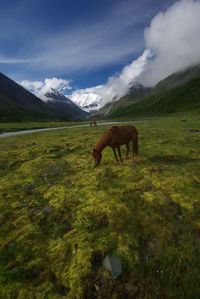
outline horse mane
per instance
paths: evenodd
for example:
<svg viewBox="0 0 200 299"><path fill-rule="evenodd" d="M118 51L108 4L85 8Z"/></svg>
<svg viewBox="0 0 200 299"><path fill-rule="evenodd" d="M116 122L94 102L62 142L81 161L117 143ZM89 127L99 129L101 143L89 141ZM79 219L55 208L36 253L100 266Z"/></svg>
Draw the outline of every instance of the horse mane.
<svg viewBox="0 0 200 299"><path fill-rule="evenodd" d="M101 136L97 143L96 142L95 149L99 152L101 152L110 142L110 131L107 132Z"/></svg>

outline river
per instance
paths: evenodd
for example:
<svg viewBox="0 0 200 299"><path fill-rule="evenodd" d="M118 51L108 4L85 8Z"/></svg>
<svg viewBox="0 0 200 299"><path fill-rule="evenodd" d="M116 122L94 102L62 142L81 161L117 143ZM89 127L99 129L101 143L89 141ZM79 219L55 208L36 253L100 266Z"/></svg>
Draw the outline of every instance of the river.
<svg viewBox="0 0 200 299"><path fill-rule="evenodd" d="M82 125L73 125L69 126L55 127L49 128L24 130L18 131L8 132L2 133L0 134L0 138L6 138L14 136L27 134L34 133L50 131L54 130L65 129L69 129L85 127L89 127L91 125L89 124L84 124ZM120 121L106 122L98 123L98 126L108 125L117 124L121 124L141 122L144 120L131 120L129 121Z"/></svg>

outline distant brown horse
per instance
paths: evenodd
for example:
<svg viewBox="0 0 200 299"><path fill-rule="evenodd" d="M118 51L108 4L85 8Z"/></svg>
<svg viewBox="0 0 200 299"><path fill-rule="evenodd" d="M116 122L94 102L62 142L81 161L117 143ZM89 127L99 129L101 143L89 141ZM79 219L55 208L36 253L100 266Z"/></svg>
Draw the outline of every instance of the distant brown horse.
<svg viewBox="0 0 200 299"><path fill-rule="evenodd" d="M95 125L93 126L97 126L97 124L95 120L90 120L90 126Z"/></svg>
<svg viewBox="0 0 200 299"><path fill-rule="evenodd" d="M125 125L127 126L114 126L105 133L99 140L96 144L93 150L92 154L94 159L95 165L101 164L100 163L102 156L101 152L106 146L110 146L113 150L114 155L117 162L118 162L118 158L116 153L116 149L117 147L118 154L121 162L123 162L121 155L120 149L120 145L126 144L126 159L128 158L129 148L129 142L131 141L133 142L132 153L132 157L134 160L134 156L138 154L138 134L137 130L134 126L130 125Z"/></svg>

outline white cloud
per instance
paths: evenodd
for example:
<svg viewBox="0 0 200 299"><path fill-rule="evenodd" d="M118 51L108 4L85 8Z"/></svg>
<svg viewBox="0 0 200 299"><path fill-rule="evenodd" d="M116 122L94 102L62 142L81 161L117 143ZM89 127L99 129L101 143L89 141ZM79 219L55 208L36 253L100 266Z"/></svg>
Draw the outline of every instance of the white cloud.
<svg viewBox="0 0 200 299"><path fill-rule="evenodd" d="M93 103L98 104L93 109L98 109L100 108L115 97L115 100L119 99L122 96L127 92L131 84L137 81L137 79L139 76L145 69L149 59L153 56L150 50L145 50L143 54L136 60L134 60L131 64L124 67L121 73L117 76L113 76L109 78L106 84L93 87L84 89L76 90L69 98L77 104L83 108Z"/></svg>
<svg viewBox="0 0 200 299"><path fill-rule="evenodd" d="M56 77L52 78L47 78L43 81L31 81L25 80L20 83L23 87L27 89L33 93L37 96L44 100L46 100L44 94L51 90L51 88L55 89L61 92L64 92L65 90L69 90L71 89L70 82L71 84L71 80L67 80L59 78L54 78Z"/></svg>
<svg viewBox="0 0 200 299"><path fill-rule="evenodd" d="M200 62L200 1L190 0L183 0L173 4L165 13L161 12L153 18L149 27L144 30L145 40L147 50L136 60L124 68L119 76L110 77L105 85L75 91L71 96L71 99L78 104L83 107L89 103L98 102L98 109L106 103L112 100L114 96L120 97L126 93L130 83L132 83L136 80L147 86L152 86L170 74L192 65Z"/></svg>
<svg viewBox="0 0 200 299"><path fill-rule="evenodd" d="M43 86L43 82L41 81L31 81L25 80L19 83L21 84L21 85L28 90L34 93L35 94L39 93L41 89Z"/></svg>
<svg viewBox="0 0 200 299"><path fill-rule="evenodd" d="M88 111L93 109L89 109L86 107L92 104L94 104L95 105L94 110L98 109L99 107L99 103L101 102L102 96L99 94L101 89L102 89L103 85L98 85L100 86L90 87L92 88L81 89L77 90L70 95L66 96L69 98L79 106L84 109Z"/></svg>
<svg viewBox="0 0 200 299"><path fill-rule="evenodd" d="M80 71L84 72L93 69L99 69L114 64L121 64L127 58L144 48L144 41L142 36L143 24L149 17L149 13L152 13L152 8L147 6L144 11L143 6L145 1L141 0L139 6L135 1L129 0L117 1L116 3L107 5L105 10L97 13L97 16L91 14L79 19L74 20L65 26L61 28L45 32L41 30L34 35L31 29L30 32L26 32L27 23L25 27L18 19L17 25L14 21L16 20L15 15L7 20L8 16L1 16L0 21L0 42L3 34L8 38L8 36L3 28L10 28L11 36L18 36L22 39L21 34L27 41L27 34L29 37L28 42L18 45L20 48L19 54L24 56L25 58L29 57L31 59L22 59L16 55L10 59L1 59L4 64L13 62L22 63L27 62L25 67L29 70L36 70L40 73L45 74L49 71L53 71L55 75L59 74L63 71L69 73ZM11 23L11 28L7 26Z"/></svg>
<svg viewBox="0 0 200 299"><path fill-rule="evenodd" d="M18 58L14 58L6 57L2 55L0 55L0 64L23 64L32 62L36 62L38 60L36 59L32 59Z"/></svg>
<svg viewBox="0 0 200 299"><path fill-rule="evenodd" d="M152 20L149 27L145 29L144 35L146 48L143 54L129 65L125 66L119 75L108 78L106 84L78 90L74 91L69 97L77 104L82 107L94 104L98 105L94 108L99 108L117 96L117 99L125 94L132 83L138 81L147 86L152 86L170 74L194 64L200 63L200 1L190 0L183 0L175 3L164 12L158 13ZM118 61L137 50L141 44L140 38L135 38L134 26L140 22L136 17L135 19L127 18L127 10L124 11L120 8L110 14L103 20L93 26L79 27L72 31L67 31L56 37L41 42L40 55L45 54L35 65L40 64L40 67L50 68L55 70L62 69L74 70L100 67ZM70 81L56 78L47 79L43 82L37 82L22 81L23 85L33 89L38 96L50 87L63 91L70 88ZM125 32L130 32L130 28L133 28L132 34L129 39L123 37ZM120 10L123 12L116 24L116 17L115 12L118 16ZM115 19L109 17L115 15Z"/></svg>
<svg viewBox="0 0 200 299"><path fill-rule="evenodd" d="M148 85L153 85L159 81L172 73L192 65L200 63L200 1L188 0L184 0L177 2L173 5L165 12L161 12L153 18L149 27L145 29L145 39L147 48L153 50L156 58L149 62L145 73L141 77L141 83Z"/></svg>

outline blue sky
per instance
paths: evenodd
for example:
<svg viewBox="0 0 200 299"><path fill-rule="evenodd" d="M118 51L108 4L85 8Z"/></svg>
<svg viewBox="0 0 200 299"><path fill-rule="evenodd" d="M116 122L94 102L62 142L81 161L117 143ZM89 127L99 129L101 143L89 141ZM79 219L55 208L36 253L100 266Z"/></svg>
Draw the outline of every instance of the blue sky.
<svg viewBox="0 0 200 299"><path fill-rule="evenodd" d="M42 0L0 1L0 71L17 81L27 80L34 81L54 77L72 80L72 84L73 88L84 88L105 83L108 77L115 75L122 70L124 66L130 63L140 55L145 50L144 37L144 30L149 24L152 18L161 11L165 10L176 1L166 0L142 0L138 1L124 0L79 1L65 0L50 1Z"/></svg>

